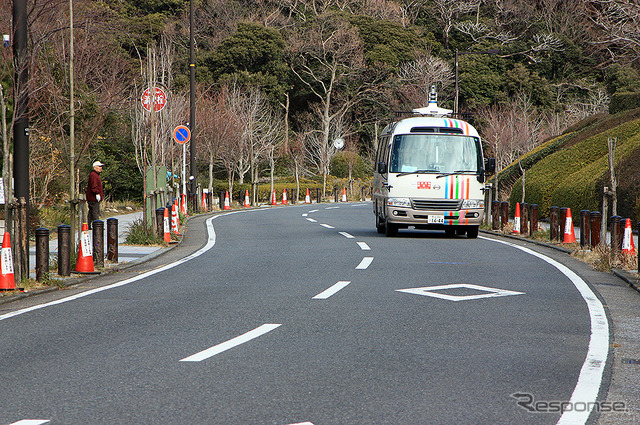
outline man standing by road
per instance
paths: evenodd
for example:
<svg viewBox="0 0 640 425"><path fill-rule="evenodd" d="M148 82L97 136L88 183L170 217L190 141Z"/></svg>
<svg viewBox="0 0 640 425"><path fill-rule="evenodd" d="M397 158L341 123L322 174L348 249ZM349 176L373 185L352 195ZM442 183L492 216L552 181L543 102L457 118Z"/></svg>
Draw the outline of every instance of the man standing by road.
<svg viewBox="0 0 640 425"><path fill-rule="evenodd" d="M93 220L99 220L100 212L100 202L104 197L103 188L100 176L103 165L100 161L93 162L93 169L89 175L86 193L86 197L88 204L88 215L87 219L88 223L88 228L91 229Z"/></svg>

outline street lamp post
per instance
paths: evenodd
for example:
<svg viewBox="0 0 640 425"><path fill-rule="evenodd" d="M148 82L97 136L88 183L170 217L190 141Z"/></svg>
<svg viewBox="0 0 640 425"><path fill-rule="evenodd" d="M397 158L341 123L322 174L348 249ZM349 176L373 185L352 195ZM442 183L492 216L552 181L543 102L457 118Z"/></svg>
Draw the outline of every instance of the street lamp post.
<svg viewBox="0 0 640 425"><path fill-rule="evenodd" d="M502 52L499 50L495 50L493 49L485 51L466 51L460 52L456 48L455 55L455 88L454 111L453 109L454 114L458 114L459 110L459 78L458 74L459 64L459 55L479 54L496 55L500 54Z"/></svg>

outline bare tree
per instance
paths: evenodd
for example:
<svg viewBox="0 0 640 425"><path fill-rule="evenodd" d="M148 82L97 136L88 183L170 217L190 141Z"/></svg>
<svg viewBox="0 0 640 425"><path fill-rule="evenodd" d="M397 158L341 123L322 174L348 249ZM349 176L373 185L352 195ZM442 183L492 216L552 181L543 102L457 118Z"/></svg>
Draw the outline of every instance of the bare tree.
<svg viewBox="0 0 640 425"><path fill-rule="evenodd" d="M601 38L597 40L597 43L607 48L610 54L614 56L614 59L620 58L627 61L635 61L640 54L640 3L634 0L591 0L590 16L592 21L601 31Z"/></svg>
<svg viewBox="0 0 640 425"><path fill-rule="evenodd" d="M447 48L449 44L449 37L450 33L460 16L473 11L477 9L480 0L434 0L433 5L435 13L435 17L443 27L444 37L444 44Z"/></svg>
<svg viewBox="0 0 640 425"><path fill-rule="evenodd" d="M453 84L455 75L450 65L445 61L428 53L420 56L416 59L401 66L399 73L399 78L404 84L404 93L410 103L414 106L422 106L428 103L430 89L433 84L437 86L440 93Z"/></svg>

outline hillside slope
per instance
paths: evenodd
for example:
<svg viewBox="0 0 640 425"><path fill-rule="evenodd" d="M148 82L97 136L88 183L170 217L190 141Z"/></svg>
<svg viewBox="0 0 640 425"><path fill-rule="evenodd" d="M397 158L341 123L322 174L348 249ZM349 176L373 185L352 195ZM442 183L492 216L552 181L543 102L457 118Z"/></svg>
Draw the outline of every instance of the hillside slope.
<svg viewBox="0 0 640 425"><path fill-rule="evenodd" d="M574 220L579 216L578 212L584 209L592 211L601 209L603 186L609 186L608 151L607 142L608 138L617 138L615 169L618 180L618 215L631 218L635 224L640 217L640 110L636 109L611 116L599 116L590 118L562 135L547 142L521 158L522 162L526 169L525 178L525 202L539 205L540 217L548 217L549 206L570 207L573 213ZM500 174L501 185L511 185L510 204L513 206L522 199L522 185L518 164L514 163Z"/></svg>

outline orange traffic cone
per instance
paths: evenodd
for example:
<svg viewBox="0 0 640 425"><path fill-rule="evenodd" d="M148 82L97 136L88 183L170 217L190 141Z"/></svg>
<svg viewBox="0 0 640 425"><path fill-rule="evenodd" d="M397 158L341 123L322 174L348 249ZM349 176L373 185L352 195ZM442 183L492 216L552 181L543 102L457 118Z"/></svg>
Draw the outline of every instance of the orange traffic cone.
<svg viewBox="0 0 640 425"><path fill-rule="evenodd" d="M521 224L520 203L516 201L516 207L514 220L513 229L512 233L516 234L520 234Z"/></svg>
<svg viewBox="0 0 640 425"><path fill-rule="evenodd" d="M288 205L287 192L287 190L285 189L283 189L282 201L282 205Z"/></svg>
<svg viewBox="0 0 640 425"><path fill-rule="evenodd" d="M187 215L187 207L186 196L187 195L183 194L181 196L181 212L185 215Z"/></svg>
<svg viewBox="0 0 640 425"><path fill-rule="evenodd" d="M341 201L343 202L347 202L347 200L346 187L343 187L343 192Z"/></svg>
<svg viewBox="0 0 640 425"><path fill-rule="evenodd" d="M247 190L246 189L245 196L244 207L250 207L249 191Z"/></svg>
<svg viewBox="0 0 640 425"><path fill-rule="evenodd" d="M567 208L567 212L565 224L564 236L563 243L572 243L576 242L574 228L570 208Z"/></svg>
<svg viewBox="0 0 640 425"><path fill-rule="evenodd" d="M277 205L277 202L275 190L274 188L272 195L272 200L271 205Z"/></svg>
<svg viewBox="0 0 640 425"><path fill-rule="evenodd" d="M622 252L626 254L633 255L635 254L635 248L633 238L631 220L628 218L626 219L624 236L622 246Z"/></svg>
<svg viewBox="0 0 640 425"><path fill-rule="evenodd" d="M230 210L231 208L230 206L229 193L227 190L225 194L224 206L224 210Z"/></svg>
<svg viewBox="0 0 640 425"><path fill-rule="evenodd" d="M169 209L165 207L164 210L164 227L163 225L164 232L164 241L169 244L171 240L170 235L170 230L169 213Z"/></svg>
<svg viewBox="0 0 640 425"><path fill-rule="evenodd" d="M203 192L202 197L202 202L201 204L204 211L207 212L206 194L206 193Z"/></svg>
<svg viewBox="0 0 640 425"><path fill-rule="evenodd" d="M5 232L4 234L0 257L0 290L11 290L16 289L13 264L12 252L10 242L10 236L8 232Z"/></svg>
<svg viewBox="0 0 640 425"><path fill-rule="evenodd" d="M307 204L311 204L310 193L309 188L306 189L305 202Z"/></svg>
<svg viewBox="0 0 640 425"><path fill-rule="evenodd" d="M83 222L81 239L78 248L78 252L75 270L73 271L76 273L85 273L83 274L100 273L95 271L93 261L93 250L92 237L87 224Z"/></svg>

